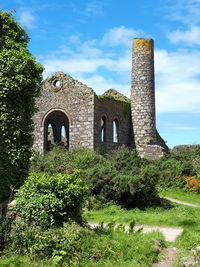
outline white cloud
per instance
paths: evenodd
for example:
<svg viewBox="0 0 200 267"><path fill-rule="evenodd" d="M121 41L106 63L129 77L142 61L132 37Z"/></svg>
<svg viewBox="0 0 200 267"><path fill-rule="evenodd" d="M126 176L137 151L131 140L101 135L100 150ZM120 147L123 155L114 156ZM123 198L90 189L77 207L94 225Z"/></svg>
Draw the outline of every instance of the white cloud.
<svg viewBox="0 0 200 267"><path fill-rule="evenodd" d="M200 1L198 0L172 0L172 5L168 6L167 8L168 18L170 18L172 20L181 22L185 24L195 24L200 22L200 15L199 17L200 11Z"/></svg>
<svg viewBox="0 0 200 267"><path fill-rule="evenodd" d="M98 94L101 94L107 90L113 88L129 97L130 97L130 84L128 83L125 84L120 82L114 81L112 78L108 79L100 75L96 74L94 74L89 77L85 78L84 76L80 76L76 77L84 83L93 88L95 88L95 92Z"/></svg>
<svg viewBox="0 0 200 267"><path fill-rule="evenodd" d="M69 38L69 42L73 44L78 44L82 41L80 41L81 35L79 34L73 34L75 35L71 35Z"/></svg>
<svg viewBox="0 0 200 267"><path fill-rule="evenodd" d="M192 78L196 76L200 75L200 63L199 59L200 55L200 51L196 50L191 51L189 50L178 50L174 52L169 52L166 50L157 50L156 48L155 52L156 70L156 74L163 75L170 75L171 79L170 78L171 81L173 77L173 81L182 80L185 78Z"/></svg>
<svg viewBox="0 0 200 267"><path fill-rule="evenodd" d="M194 51L193 52L187 51L179 51L172 53L170 53L164 50L156 50L155 53L156 80L156 96L157 112L182 112L180 111L192 112L199 111L200 101L200 90L199 92L200 84L199 76L200 74L200 63L198 59L200 56L200 51Z"/></svg>
<svg viewBox="0 0 200 267"><path fill-rule="evenodd" d="M175 126L174 125L173 130L184 131L191 131L200 130L200 127L186 126Z"/></svg>
<svg viewBox="0 0 200 267"><path fill-rule="evenodd" d="M43 61L45 68L45 77L59 70L65 72L75 75L85 73L94 73L98 71L98 68L102 67L106 70L112 72L130 72L131 66L131 40L129 40L129 47L125 48L122 52L118 53L115 50L115 53L111 53L109 48L107 46L105 41L103 46L104 35L100 41L96 40L89 40L81 43L81 35L74 35L69 37L69 41L68 45L64 45L57 51L55 51L45 59ZM117 28L113 28L115 33L119 29L123 29L123 32L129 32L129 38L131 38L131 32L136 32L136 31L122 27ZM115 43L119 42L115 38ZM111 31L106 32L112 32L112 28Z"/></svg>
<svg viewBox="0 0 200 267"><path fill-rule="evenodd" d="M33 28L35 27L35 23L37 19L37 18L30 9L24 8L20 10L19 14L19 18L20 22L22 25L27 27L28 28Z"/></svg>
<svg viewBox="0 0 200 267"><path fill-rule="evenodd" d="M16 3L22 5L24 4L24 1L22 0L15 0Z"/></svg>
<svg viewBox="0 0 200 267"><path fill-rule="evenodd" d="M77 53L77 58L65 59L50 59L44 60L43 65L44 63L45 69L45 76L47 76L54 72L59 71L57 70L69 73L72 75L76 75L80 73L93 73L97 71L97 70L100 66L104 66L105 67L113 64L112 60L103 58L97 58L92 60L87 58L80 58L78 54Z"/></svg>
<svg viewBox="0 0 200 267"><path fill-rule="evenodd" d="M129 46L124 46L121 42L120 53L118 53L118 47L112 48L113 53L110 53L111 48L108 43L102 44L101 40L97 40L83 41L77 38L77 46L76 43L65 45L58 51L54 52L42 61L46 70L44 75L48 76L57 71L62 71L81 81L90 86L99 94L110 88L114 88L128 96L130 95L131 73L131 42ZM163 113L170 112L199 112L200 98L200 51L181 49L174 52L169 52L166 50L155 50L156 93L156 104L157 112ZM119 40L115 38L115 44ZM126 32L127 28L123 28ZM112 29L107 32L112 32Z"/></svg>
<svg viewBox="0 0 200 267"><path fill-rule="evenodd" d="M102 45L108 45L113 46L117 45L122 46L120 45L130 46L131 44L131 40L134 38L139 36L140 37L144 35L144 32L140 30L136 30L124 27L125 26L119 26L121 27L116 27L111 29L106 32L101 41Z"/></svg>
<svg viewBox="0 0 200 267"><path fill-rule="evenodd" d="M96 41L97 40L90 40L92 41L87 41L83 43L81 44L83 45L79 45L79 49L81 54L85 56L84 57L94 58L99 57L106 57L104 56L103 56L103 52L99 47L98 49L98 45Z"/></svg>
<svg viewBox="0 0 200 267"><path fill-rule="evenodd" d="M91 15L102 15L103 13L103 8L105 4L103 2L99 1L93 1L89 2L86 4L85 13L90 16Z"/></svg>
<svg viewBox="0 0 200 267"><path fill-rule="evenodd" d="M191 26L189 30L182 31L178 30L172 32L168 34L168 37L172 43L180 43L182 42L189 45L199 45L200 43L200 27L198 26Z"/></svg>

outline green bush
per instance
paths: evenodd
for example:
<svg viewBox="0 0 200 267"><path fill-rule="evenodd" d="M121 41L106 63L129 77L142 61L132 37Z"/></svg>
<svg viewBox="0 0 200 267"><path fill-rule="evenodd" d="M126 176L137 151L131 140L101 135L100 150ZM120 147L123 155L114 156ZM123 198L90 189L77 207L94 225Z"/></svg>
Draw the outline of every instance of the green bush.
<svg viewBox="0 0 200 267"><path fill-rule="evenodd" d="M37 257L28 255L29 256L25 256L14 254L10 254L12 255L5 255L0 258L0 267L38 267L49 267L49 266L53 267L57 266L53 264L53 262L49 259L38 259Z"/></svg>
<svg viewBox="0 0 200 267"><path fill-rule="evenodd" d="M35 98L39 96L41 88L42 73L43 69L41 65L36 62L34 57L29 52L27 48L29 39L24 29L20 27L19 23L15 22L11 13L0 11L0 96L0 178L0 202L9 197L10 193L9 187L19 188L28 175L29 163L33 141L32 135L33 127L32 117L35 111Z"/></svg>
<svg viewBox="0 0 200 267"><path fill-rule="evenodd" d="M112 180L114 196L116 202L121 205L128 207L139 206L149 205L153 203L158 196L158 193L156 188L158 181L159 177L158 168L151 164L142 168L140 174L136 176L125 175L121 175L117 176Z"/></svg>
<svg viewBox="0 0 200 267"><path fill-rule="evenodd" d="M17 215L18 215L29 224L35 223L45 229L49 227L61 226L64 222L70 219L77 221L81 221L81 214L84 197L87 191L80 173L78 170L73 173L69 175L63 174L58 174L52 175L44 173L31 173L29 177L24 184L18 191L16 194L17 207L16 208Z"/></svg>
<svg viewBox="0 0 200 267"><path fill-rule="evenodd" d="M69 262L81 248L81 238L84 232L84 228L83 228L78 225L74 223L70 224L69 223L59 228L42 229L41 226L29 225L22 223L18 223L12 228L11 236L10 240L7 240L7 250L14 253L23 255L28 254L36 255L41 257L45 256L50 257L54 257L59 255L61 256L65 256Z"/></svg>
<svg viewBox="0 0 200 267"><path fill-rule="evenodd" d="M150 205L157 199L158 193L157 188L160 176L159 170L157 166L153 164L148 164L150 165L144 166L141 170L141 180L139 186L138 192L138 196L137 200L139 200L139 202L143 203L143 205L147 202L149 206Z"/></svg>
<svg viewBox="0 0 200 267"><path fill-rule="evenodd" d="M140 180L140 176L121 175L117 175L119 176L114 177L112 181L114 194L113 192L115 201L119 204L128 207L134 206L135 205L137 188L138 188L138 184Z"/></svg>
<svg viewBox="0 0 200 267"><path fill-rule="evenodd" d="M52 174L59 173L69 173L73 172L74 169L79 169L86 170L93 167L94 166L99 163L104 164L102 163L106 160L100 155L99 155L94 151L90 149L82 148L73 148L68 151L62 147L58 146L54 146L53 150L47 153L42 154L38 154L36 153L32 159L31 164L31 169L37 171L48 172Z"/></svg>
<svg viewBox="0 0 200 267"><path fill-rule="evenodd" d="M6 239L9 235L10 234L11 224L12 220L3 215L0 215L0 251L4 249L4 244Z"/></svg>
<svg viewBox="0 0 200 267"><path fill-rule="evenodd" d="M169 157L161 159L161 161L158 161L159 170L160 174L159 184L162 186L167 187L172 187L176 186L180 187L180 184L176 183L179 181L176 178L176 177L181 176L193 176L195 173L194 166L193 168L191 159L186 159L179 156L180 157L175 158L175 156L176 154Z"/></svg>
<svg viewBox="0 0 200 267"><path fill-rule="evenodd" d="M200 176L200 156L197 156L193 158L191 163L194 171L196 174L196 175Z"/></svg>
<svg viewBox="0 0 200 267"><path fill-rule="evenodd" d="M73 172L73 168L69 165L69 158L68 153L65 148L64 148L60 146L54 146L53 150L47 153L42 153L44 154L39 153L35 153L31 161L31 170L35 171L39 171L54 174L61 173L65 173L69 174L69 173Z"/></svg>
<svg viewBox="0 0 200 267"><path fill-rule="evenodd" d="M91 189L91 193L94 195L103 195L107 197L108 198L110 198L110 194L113 194L109 191L111 190L110 183L111 179L117 174L116 170L112 164L111 162L105 161L104 164L97 164L92 168L88 170L88 173L86 177L87 181L87 183L90 187Z"/></svg>
<svg viewBox="0 0 200 267"><path fill-rule="evenodd" d="M90 195L86 201L85 206L86 209L89 210L99 210L103 208L105 208L111 206L115 204L113 200L108 200L105 196L101 195Z"/></svg>
<svg viewBox="0 0 200 267"><path fill-rule="evenodd" d="M68 153L70 161L70 165L75 168L77 168L83 170L87 170L91 168L97 164L105 164L103 163L107 160L104 157L98 154L94 150L90 149L82 148L74 148L70 150L69 151Z"/></svg>
<svg viewBox="0 0 200 267"><path fill-rule="evenodd" d="M140 172L140 168L145 165L148 164L148 160L140 158L136 149L130 150L126 147L125 146L121 146L120 148L112 152L108 158L113 164L113 165L120 174L124 173L125 174L136 175Z"/></svg>
<svg viewBox="0 0 200 267"><path fill-rule="evenodd" d="M140 158L136 150L130 150L122 145L118 150L114 151L106 158L89 149L81 148L74 148L68 151L67 151L60 147L56 147L48 153L41 155L36 155L32 160L32 169L42 171L53 173L71 173L74 169L79 168L83 171L85 182L90 190L91 196L86 205L90 210L93 206L95 209L102 206L109 205L111 200L124 205L140 205L145 202L152 202L149 200L154 198L156 194L152 194L157 190L155 189L158 178L158 173L154 173L153 177L150 177L150 173L143 174L146 167L149 173L150 172L153 167L149 167L150 161ZM136 200L139 196L140 200ZM143 196L143 192L144 190L144 198ZM96 198L94 202L94 197ZM105 203L107 199L107 204Z"/></svg>
<svg viewBox="0 0 200 267"><path fill-rule="evenodd" d="M181 175L182 171L181 166L181 162L174 159L167 159L166 161L162 161L162 162L160 165L160 180L159 182L161 186L167 187L176 186L176 182L175 177Z"/></svg>
<svg viewBox="0 0 200 267"><path fill-rule="evenodd" d="M86 227L82 227L74 223L71 224L67 223L61 228L57 228L44 230L37 226L31 226L24 224L19 223L14 227L12 229L12 234L10 240L7 240L7 252L9 256L12 253L23 255L28 255L33 259L37 257L39 262L45 257L47 259L51 258L52 264L46 265L44 266L54 266L55 263L58 266L72 266L76 267L95 266L141 266L142 263L144 267L151 266L153 262L157 260L158 249L154 244L154 240L160 240L161 244L164 244L162 235L159 233L144 234L138 233L133 233L129 234L124 232L124 227L119 227L115 232L111 227L107 230L101 227L100 227L95 230L91 230ZM21 261L27 262L26 258L22 258L18 260L20 267Z"/></svg>
<svg viewBox="0 0 200 267"><path fill-rule="evenodd" d="M100 197L108 200L108 206L110 201L114 201L118 204L128 207L149 205L157 198L157 186L159 178L159 172L158 168L152 164L147 165L142 167L138 171L137 175L126 174L126 171L122 172L117 171L113 163L108 161L103 165L95 165L94 168L89 170L87 178L89 187L91 187L91 194L97 197L97 199ZM99 202L99 207L101 204Z"/></svg>

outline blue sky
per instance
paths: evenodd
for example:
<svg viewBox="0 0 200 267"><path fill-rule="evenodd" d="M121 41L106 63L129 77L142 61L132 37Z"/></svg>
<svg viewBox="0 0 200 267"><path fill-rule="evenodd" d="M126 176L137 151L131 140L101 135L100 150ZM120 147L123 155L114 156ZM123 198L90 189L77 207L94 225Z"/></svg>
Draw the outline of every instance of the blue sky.
<svg viewBox="0 0 200 267"><path fill-rule="evenodd" d="M29 45L30 51L45 68L44 78L59 70L68 74L93 88L98 95L108 89L113 88L126 95L130 95L131 52L132 38L138 37L153 38L155 43L156 104L157 116L157 128L164 139L170 147L180 144L200 144L200 0L104 0L98 1L74 0L0 0L0 9L7 11L16 9L15 17L26 29L31 39Z"/></svg>

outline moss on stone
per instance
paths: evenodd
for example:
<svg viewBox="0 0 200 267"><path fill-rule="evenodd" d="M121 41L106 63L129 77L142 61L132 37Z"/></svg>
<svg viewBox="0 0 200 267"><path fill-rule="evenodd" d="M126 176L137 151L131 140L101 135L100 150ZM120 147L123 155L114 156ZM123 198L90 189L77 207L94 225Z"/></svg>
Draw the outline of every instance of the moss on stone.
<svg viewBox="0 0 200 267"><path fill-rule="evenodd" d="M125 103L130 103L130 99L124 95L120 93L114 89L110 89L108 90L103 94L97 97L100 99L112 99L118 101L127 102Z"/></svg>
<svg viewBox="0 0 200 267"><path fill-rule="evenodd" d="M150 145L154 139L151 137L145 137L141 139L144 145Z"/></svg>
<svg viewBox="0 0 200 267"><path fill-rule="evenodd" d="M145 54L149 54L152 53L153 47L153 41L152 39L136 38L134 40L134 53L136 53L137 54L139 50L143 49L141 50L143 50Z"/></svg>
<svg viewBox="0 0 200 267"><path fill-rule="evenodd" d="M106 99L110 99L114 101L124 102L122 103L124 103L123 114L126 118L129 118L131 113L131 105L130 105L131 103L129 98L115 90L116 89L110 89L108 90L103 94L99 96L98 95L98 99L102 100Z"/></svg>
<svg viewBox="0 0 200 267"><path fill-rule="evenodd" d="M124 110L123 108L123 113L125 118L129 118L131 115L131 107L130 103L126 102L125 101Z"/></svg>

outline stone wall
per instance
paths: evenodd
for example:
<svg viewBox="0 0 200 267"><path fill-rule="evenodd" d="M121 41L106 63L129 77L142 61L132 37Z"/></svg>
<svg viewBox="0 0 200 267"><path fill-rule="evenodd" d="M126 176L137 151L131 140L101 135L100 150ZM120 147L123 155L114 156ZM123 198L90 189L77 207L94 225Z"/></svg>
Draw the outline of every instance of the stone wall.
<svg viewBox="0 0 200 267"><path fill-rule="evenodd" d="M157 136L156 134L157 141L157 145L158 145L163 148L163 152L165 153L169 153L170 150L169 149L167 145L166 144L166 143L160 135L156 129L156 132Z"/></svg>
<svg viewBox="0 0 200 267"><path fill-rule="evenodd" d="M75 80L69 76L59 72L44 81L43 86L42 95L37 100L38 111L33 118L35 126L34 137L34 150L41 152L50 150L50 146L47 138L49 133L48 126L50 124L57 129L56 136L57 141L61 141L60 130L63 125L70 130L67 135L68 143L67 147L81 146L97 150L104 150L108 151L117 148L122 145L134 147L134 139L132 135L132 127L131 118L130 103L121 100L117 100L110 96L101 98L96 95L91 88ZM103 115L106 121L106 139L102 142L101 133L101 121ZM118 124L118 139L116 143L113 139L113 122L115 119ZM115 93L117 98L118 97L125 99L127 98L112 89L111 91ZM55 133L53 129L50 130L52 141L52 132L54 132L54 136L55 138Z"/></svg>
<svg viewBox="0 0 200 267"><path fill-rule="evenodd" d="M94 144L94 138L93 140L94 132L93 122L94 118L94 93L92 89L83 84L69 76L60 72L47 79L43 82L43 87L42 94L37 100L36 104L38 108L37 112L33 118L35 126L34 135L34 144L33 148L39 152L43 152L45 147L44 141L45 135L45 120L51 112L60 111L64 113L67 117L69 121L69 147L78 146L84 146L89 148L93 148Z"/></svg>
<svg viewBox="0 0 200 267"><path fill-rule="evenodd" d="M130 107L128 103L122 101L118 101L111 98L99 98L95 95L94 104L94 142L94 146L96 150L104 149L107 151L114 149L122 145L129 146L133 146L133 137L130 137L131 132L130 128L131 124ZM101 118L104 116L106 119L106 137L104 142L101 141ZM118 128L118 142L113 142L113 122L116 118L119 123Z"/></svg>

